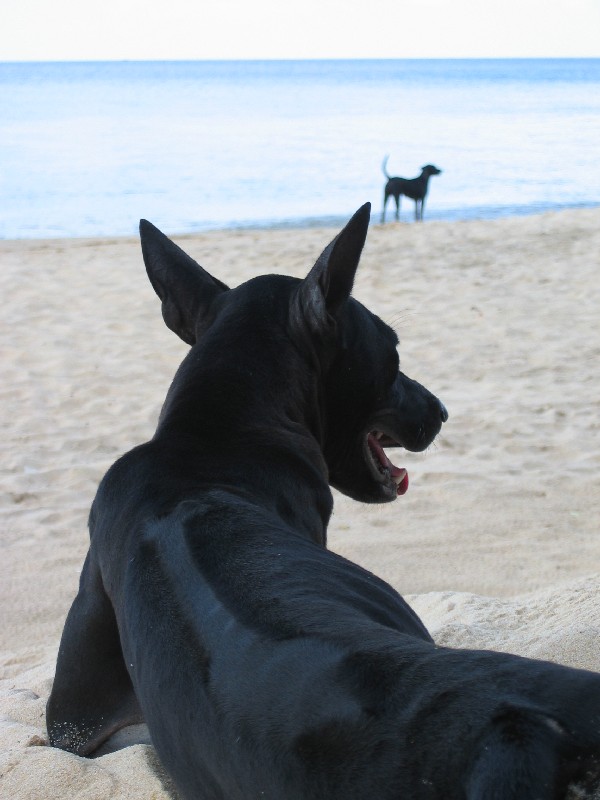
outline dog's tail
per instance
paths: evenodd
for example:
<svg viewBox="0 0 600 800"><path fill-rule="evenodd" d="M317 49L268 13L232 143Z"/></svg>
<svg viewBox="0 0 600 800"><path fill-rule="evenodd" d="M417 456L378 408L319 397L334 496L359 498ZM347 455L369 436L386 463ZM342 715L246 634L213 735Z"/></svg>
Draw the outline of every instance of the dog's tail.
<svg viewBox="0 0 600 800"><path fill-rule="evenodd" d="M386 155L383 160L382 165L382 170L384 174L385 178L389 180L391 176L387 173L387 162L389 158L389 155Z"/></svg>

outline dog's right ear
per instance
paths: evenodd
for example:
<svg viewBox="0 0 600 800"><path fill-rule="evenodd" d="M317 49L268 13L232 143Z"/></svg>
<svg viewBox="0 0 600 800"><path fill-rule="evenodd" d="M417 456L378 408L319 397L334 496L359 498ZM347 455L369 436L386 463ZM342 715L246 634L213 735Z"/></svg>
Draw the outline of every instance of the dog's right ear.
<svg viewBox="0 0 600 800"><path fill-rule="evenodd" d="M197 323L206 312L216 296L229 289L225 284L213 277L156 227L143 218L140 222L140 234L143 256L148 276L153 287L162 302L162 313L165 324L184 341L191 345L195 344L197 337Z"/></svg>
<svg viewBox="0 0 600 800"><path fill-rule="evenodd" d="M335 324L335 319L338 312L350 296L355 276L368 231L371 204L366 202L353 216L343 229L324 250L307 276L301 283L295 295L291 310L291 320L293 327L301 327L303 323L314 333L321 335Z"/></svg>

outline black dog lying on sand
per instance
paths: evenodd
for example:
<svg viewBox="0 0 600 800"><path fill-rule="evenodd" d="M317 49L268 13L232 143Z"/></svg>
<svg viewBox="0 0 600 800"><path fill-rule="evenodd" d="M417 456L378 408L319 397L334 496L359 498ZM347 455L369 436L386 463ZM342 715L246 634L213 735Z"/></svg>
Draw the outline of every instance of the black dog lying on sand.
<svg viewBox="0 0 600 800"><path fill-rule="evenodd" d="M389 176L386 169L388 157L387 155L382 162L382 170L387 180L384 190L384 198L381 222L385 222L386 205L390 197L394 197L396 208L395 217L398 221L400 217L400 198L404 195L415 201L415 221L422 221L426 195L428 191L428 184L430 176L441 174L442 170L430 164L425 165L418 177L411 179Z"/></svg>
<svg viewBox="0 0 600 800"><path fill-rule="evenodd" d="M232 290L213 278L149 222L140 224L144 259L168 326L192 346L168 393L154 438L120 458L103 478L90 514L91 542L78 593L66 621L47 716L50 744L83 755L91 754L119 728L145 719L158 754L185 799L193 800L559 800L574 779L592 790L600 777L600 675L504 654L437 647L414 612L390 586L363 569L326 549L326 530L332 507L330 484L363 503L392 501L408 489L407 471L394 466L382 448L398 446L417 452L430 445L448 414L434 395L399 371L396 334L350 295L370 217L366 204L326 249L304 280L272 275L258 277Z"/></svg>

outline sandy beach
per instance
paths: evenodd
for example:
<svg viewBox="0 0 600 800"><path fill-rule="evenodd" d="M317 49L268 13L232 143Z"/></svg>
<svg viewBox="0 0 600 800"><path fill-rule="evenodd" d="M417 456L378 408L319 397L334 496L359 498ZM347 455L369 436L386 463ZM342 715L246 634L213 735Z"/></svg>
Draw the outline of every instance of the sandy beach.
<svg viewBox="0 0 600 800"><path fill-rule="evenodd" d="M329 534L330 547L383 577L409 599L440 644L498 649L600 671L600 208L490 221L372 225L353 294L399 332L402 370L431 389L447 406L450 417L436 443L421 455L397 451L394 462L408 469L411 484L407 495L386 506L361 506L338 494ZM130 745L90 761L47 747L44 714L65 615L74 596L87 546L87 514L99 480L118 455L152 436L164 395L187 348L162 322L159 303L146 276L137 239L0 241L2 447L0 497L0 794L1 800L172 800L175 795L143 730L131 732ZM232 286L266 271L303 276L337 229L221 231L173 238L214 275Z"/></svg>

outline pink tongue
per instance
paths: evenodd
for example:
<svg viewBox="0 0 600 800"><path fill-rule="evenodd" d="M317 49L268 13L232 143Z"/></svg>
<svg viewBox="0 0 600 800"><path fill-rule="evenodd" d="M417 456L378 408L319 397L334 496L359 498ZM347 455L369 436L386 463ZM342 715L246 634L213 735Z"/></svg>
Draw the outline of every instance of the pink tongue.
<svg viewBox="0 0 600 800"><path fill-rule="evenodd" d="M397 495L399 496L404 494L408 491L409 483L408 474L406 470L399 470L404 472L404 476L400 483L397 486Z"/></svg>
<svg viewBox="0 0 600 800"><path fill-rule="evenodd" d="M397 496L405 494L408 489L409 483L407 469L397 467L391 462L377 440L373 435L369 434L369 443L372 450L383 467L388 470L392 478L396 480L399 478L401 479L397 484Z"/></svg>

